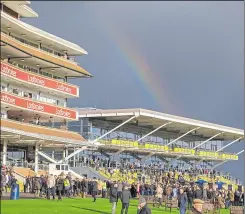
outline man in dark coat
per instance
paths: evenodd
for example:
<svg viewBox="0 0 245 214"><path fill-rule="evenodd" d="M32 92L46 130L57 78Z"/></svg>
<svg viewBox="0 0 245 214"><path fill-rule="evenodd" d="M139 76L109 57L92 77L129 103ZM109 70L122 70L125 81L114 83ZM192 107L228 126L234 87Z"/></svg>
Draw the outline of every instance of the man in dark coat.
<svg viewBox="0 0 245 214"><path fill-rule="evenodd" d="M178 197L180 212L180 214L185 214L186 212L186 207L188 199L187 198L186 194L182 188L180 189L180 193Z"/></svg>
<svg viewBox="0 0 245 214"><path fill-rule="evenodd" d="M147 206L145 198L140 198L139 200L138 211L137 209L137 214L151 214L151 211Z"/></svg>
<svg viewBox="0 0 245 214"><path fill-rule="evenodd" d="M202 198L203 195L201 190L199 186L197 186L197 188L194 192L194 199L202 199L203 197Z"/></svg>
<svg viewBox="0 0 245 214"><path fill-rule="evenodd" d="M111 186L110 191L110 203L112 203L112 214L115 214L116 212L116 208L118 200L118 194L117 190L118 186L117 183L113 183Z"/></svg>
<svg viewBox="0 0 245 214"><path fill-rule="evenodd" d="M188 209L191 209L192 208L193 198L193 191L191 187L188 187L186 191L187 195L188 203Z"/></svg>
<svg viewBox="0 0 245 214"><path fill-rule="evenodd" d="M62 191L64 191L64 182L63 175L59 175L56 182L58 194L58 200L59 200L63 199L61 197Z"/></svg>
<svg viewBox="0 0 245 214"><path fill-rule="evenodd" d="M128 186L125 186L122 192L121 199L122 205L121 214L124 214L124 210L125 210L125 214L128 214L129 203L131 198L132 198L130 191L128 190Z"/></svg>
<svg viewBox="0 0 245 214"><path fill-rule="evenodd" d="M94 200L92 201L95 202L96 202L96 197L98 190L98 182L97 182L95 177L94 177L91 183L92 196Z"/></svg>

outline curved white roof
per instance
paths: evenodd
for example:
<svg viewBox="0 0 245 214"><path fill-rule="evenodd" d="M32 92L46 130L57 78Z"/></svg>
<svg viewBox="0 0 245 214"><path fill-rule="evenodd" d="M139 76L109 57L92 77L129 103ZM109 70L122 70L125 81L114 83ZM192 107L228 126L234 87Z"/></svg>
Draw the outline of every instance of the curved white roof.
<svg viewBox="0 0 245 214"><path fill-rule="evenodd" d="M154 129L158 127L167 122L171 122L171 124L165 127L168 131L184 133L194 128L201 127L195 131L197 135L200 135L207 138L212 136L218 133L223 133L215 139L231 140L239 138L244 136L244 130L225 126L211 123L192 119L177 116L163 113L145 109L138 108L136 109L110 109L106 110L96 109L78 109L80 118L86 117L89 118L96 118L105 121L125 121L133 116L137 116L136 120L139 127L145 127L150 126ZM135 121L132 121L127 124L134 123L135 125Z"/></svg>
<svg viewBox="0 0 245 214"><path fill-rule="evenodd" d="M1 29L3 24L6 26L11 27L11 31L15 31L15 33L24 34L26 34L26 38L30 37L33 41L38 40L40 40L43 44L48 45L52 45L57 48L61 50L66 50L69 55L81 55L86 54L88 53L84 49L77 45L73 43L56 36L30 25L23 22L14 18L7 14L2 12L1 15Z"/></svg>

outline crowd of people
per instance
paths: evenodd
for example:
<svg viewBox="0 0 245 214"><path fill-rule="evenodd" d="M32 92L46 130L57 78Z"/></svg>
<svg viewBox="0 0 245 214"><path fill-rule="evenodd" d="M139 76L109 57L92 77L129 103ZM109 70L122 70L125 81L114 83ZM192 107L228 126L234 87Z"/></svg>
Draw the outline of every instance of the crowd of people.
<svg viewBox="0 0 245 214"><path fill-rule="evenodd" d="M216 185L215 183L199 183L193 179L186 181L184 177L187 173L190 178L195 178L195 173L200 174L204 173L209 174L215 178L215 172L213 172L202 170L194 170L191 172L188 170L181 170L171 169L167 171L163 169L157 170L156 165L150 165L149 167L145 166L142 170L144 174L136 179L133 183L128 182L128 178L117 180L112 180L112 176L106 180L102 180L94 178L90 179L85 178L83 179L74 178L69 172L66 176L63 172L58 176L52 174L39 176L37 175L33 177L29 176L24 180L24 192L33 194L37 198L57 199L62 201L62 198L79 197L84 198L90 196L95 203L97 198L106 198L112 203L112 214L116 212L118 199L122 201L121 213L128 213L128 209L131 201L129 200L139 198L139 205L138 209L140 214L146 213L150 213L150 209L148 208L146 199L152 196L161 207L166 200L174 200L178 201L178 206L181 214L185 214L187 209L192 213L201 213L203 201L209 201L216 205L217 208L228 208L231 206L244 206L244 193L242 189L228 189L223 186ZM7 191L11 186L17 182L11 170L2 170L1 179L1 191ZM123 174L125 170L131 170L133 169L132 165L124 165L124 169L119 169ZM150 180L146 180L148 173Z"/></svg>

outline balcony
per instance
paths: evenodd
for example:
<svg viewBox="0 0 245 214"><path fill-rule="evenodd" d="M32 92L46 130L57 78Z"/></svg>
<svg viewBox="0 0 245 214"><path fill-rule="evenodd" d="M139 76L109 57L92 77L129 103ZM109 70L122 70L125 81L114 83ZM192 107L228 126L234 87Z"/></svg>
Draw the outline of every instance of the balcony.
<svg viewBox="0 0 245 214"><path fill-rule="evenodd" d="M125 149L130 150L136 152L144 151L161 152L165 155L168 156L172 156L180 155L184 157L197 158L201 159L204 158L208 160L238 160L238 155L227 153L221 152L217 152L206 150L199 150L197 151L190 148L183 148L177 147L173 148L165 145L155 144L148 142L143 144L139 144L137 141L112 139L110 140L100 140L100 143L103 143L105 148L109 149L110 146L111 150L114 147L118 147L122 149Z"/></svg>
<svg viewBox="0 0 245 214"><path fill-rule="evenodd" d="M6 62L1 62L1 73L2 81L3 81L7 78L11 80L16 84L22 85L24 84L30 88L33 88L37 86L41 88L43 92L49 93L51 91L52 94L67 98L78 97L79 97L79 89L77 86L59 81L54 79L42 76L41 75L28 72L23 69L14 66Z"/></svg>
<svg viewBox="0 0 245 214"><path fill-rule="evenodd" d="M41 117L44 121L48 121L50 117L51 118L58 121L65 120L70 120L70 121L78 119L78 115L76 110L68 108L65 108L57 106L51 104L38 101L35 101L31 99L26 97L22 97L5 91L1 91L1 109L5 109L7 111L12 113L13 117L18 116L18 113L19 115L21 110L24 113L20 113L22 114L24 119L32 116L33 118L33 115L37 115L37 117Z"/></svg>
<svg viewBox="0 0 245 214"><path fill-rule="evenodd" d="M29 56L37 58L53 64L57 66L60 66L71 71L75 71L75 72L83 75L84 76L91 77L91 74L89 73L84 69L79 66L75 62L63 57L60 57L56 55L42 49L36 45L31 45L29 42L28 44L24 43L24 39L23 41L17 40L17 39L10 36L3 32L1 32L1 43L4 43L24 53L29 55ZM69 74L66 76L74 76Z"/></svg>

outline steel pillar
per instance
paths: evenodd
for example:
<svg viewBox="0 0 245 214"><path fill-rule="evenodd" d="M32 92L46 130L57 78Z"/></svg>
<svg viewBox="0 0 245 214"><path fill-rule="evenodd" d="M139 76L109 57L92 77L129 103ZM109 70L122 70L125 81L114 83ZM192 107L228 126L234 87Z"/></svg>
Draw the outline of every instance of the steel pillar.
<svg viewBox="0 0 245 214"><path fill-rule="evenodd" d="M200 129L200 127L197 127L189 131L177 138L167 144L167 146L168 146L177 141L183 137L196 130Z"/></svg>
<svg viewBox="0 0 245 214"><path fill-rule="evenodd" d="M212 167L212 170L225 163L229 161L230 160L225 160L227 161L224 161ZM245 151L243 150L239 152L235 155L239 155Z"/></svg>
<svg viewBox="0 0 245 214"><path fill-rule="evenodd" d="M202 142L202 143L198 145L191 149L195 149L199 147L207 142L220 135L224 133L225 132L220 132L222 133L219 133Z"/></svg>
<svg viewBox="0 0 245 214"><path fill-rule="evenodd" d="M7 140L4 139L3 142L3 148L2 163L4 165L6 165L7 161Z"/></svg>
<svg viewBox="0 0 245 214"><path fill-rule="evenodd" d="M94 144L101 139L111 133L119 128L125 124L129 122L138 116L139 115L134 115L134 116L130 118L114 128L107 132L101 136L90 142L93 145ZM70 158L84 150L85 149L80 150L82 149L79 149L69 155L65 158L66 161L70 159Z"/></svg>
<svg viewBox="0 0 245 214"><path fill-rule="evenodd" d="M58 162L43 152L39 151L37 151L37 153L46 159L53 163L57 163Z"/></svg>
<svg viewBox="0 0 245 214"><path fill-rule="evenodd" d="M39 147L38 141L35 145L35 162L34 169L35 173L38 173L38 154L39 150L38 145Z"/></svg>
<svg viewBox="0 0 245 214"><path fill-rule="evenodd" d="M150 135L157 131L163 127L164 127L172 123L173 122L168 122L164 124L153 130L139 139L137 141L139 142Z"/></svg>
<svg viewBox="0 0 245 214"><path fill-rule="evenodd" d="M233 141L221 148L217 150L217 152L221 151L229 146L242 139L244 137L241 137Z"/></svg>

